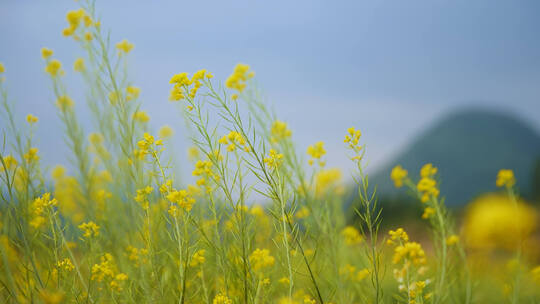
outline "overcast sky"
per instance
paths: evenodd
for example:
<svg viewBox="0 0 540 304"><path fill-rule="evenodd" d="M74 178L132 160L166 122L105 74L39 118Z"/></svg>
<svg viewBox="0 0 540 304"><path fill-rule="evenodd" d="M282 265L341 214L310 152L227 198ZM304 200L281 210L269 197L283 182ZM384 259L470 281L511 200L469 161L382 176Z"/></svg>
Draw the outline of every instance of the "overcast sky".
<svg viewBox="0 0 540 304"><path fill-rule="evenodd" d="M103 0L96 3L104 28L111 29L113 42L126 38L136 45L129 59L133 82L142 88L143 107L150 115L155 129L166 123L177 129L177 149L183 153L186 146L180 117L167 100L170 86L168 80L172 74L206 68L214 73L217 79L225 79L237 62L247 63L256 71L258 82L281 119L289 123L302 151L314 141L323 140L328 144L328 165L346 168L348 164L342 142L345 128L355 126L363 131L372 170L399 152L414 136L447 113L467 105L498 109L518 115L540 131L540 1L448 0L405 1L284 1L123 1ZM78 7L74 1L52 1L0 0L0 60L6 67L10 97L17 102L17 110L21 117L30 112L39 117L38 145L46 164L66 163L67 151L57 148L63 144L49 81L43 70L40 48L46 46L53 49L56 57L70 67L74 59L83 53L72 40L62 37L61 32L66 25L65 12ZM67 67L70 93L83 97L84 87ZM84 121L89 116L83 100L79 100L78 112Z"/></svg>

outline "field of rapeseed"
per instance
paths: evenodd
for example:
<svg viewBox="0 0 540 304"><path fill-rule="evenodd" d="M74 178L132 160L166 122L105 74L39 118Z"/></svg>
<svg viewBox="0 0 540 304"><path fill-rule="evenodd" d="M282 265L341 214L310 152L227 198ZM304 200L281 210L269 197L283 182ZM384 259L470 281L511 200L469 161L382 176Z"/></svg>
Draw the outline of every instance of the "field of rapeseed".
<svg viewBox="0 0 540 304"><path fill-rule="evenodd" d="M425 234L407 234L407 227L395 227L383 219L375 188L365 172L365 150L359 125L340 133L354 171L354 188L344 185L341 170L325 167L326 144L316 141L305 151L297 147L290 127L265 105L253 80L255 73L247 64L237 64L227 79L215 79L210 71L180 72L170 78L170 106L180 110L193 144L188 153L194 184L180 183L169 146L173 129L167 125L156 131L148 127L149 116L141 110L140 89L131 82L126 60L135 47L128 40L112 43L91 2L80 1L81 8L67 13L63 36L79 45L84 54L71 65L63 64L48 47L41 48L44 70L49 77L66 143L70 150L70 163L47 169L40 164L40 154L33 135L39 124L39 113L27 114L25 124L18 124L19 117L8 93L9 71L0 63L0 80L3 138L0 154L0 302L5 303L329 303L540 303L540 247L535 232L538 220L535 209L521 199L516 191L513 170L502 168L493 180L501 191L479 197L459 222L445 206L437 168L429 163L418 169L421 177L413 180L405 169L396 165L389 178L424 209L419 219ZM72 99L63 76L73 71L83 79L87 96L86 105ZM77 111L92 112L94 131L88 134L78 119Z"/></svg>

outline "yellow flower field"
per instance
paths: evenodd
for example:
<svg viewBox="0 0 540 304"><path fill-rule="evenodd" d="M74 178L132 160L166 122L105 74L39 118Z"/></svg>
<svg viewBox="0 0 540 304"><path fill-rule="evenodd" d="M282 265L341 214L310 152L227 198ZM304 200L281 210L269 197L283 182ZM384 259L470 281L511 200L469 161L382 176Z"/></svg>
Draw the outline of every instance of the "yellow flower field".
<svg viewBox="0 0 540 304"><path fill-rule="evenodd" d="M336 134L347 148L355 185L348 188L342 170L326 167L327 146L321 140L304 149L298 149L292 129L260 99L254 72L248 64L237 63L227 79L216 79L209 68L170 75L170 110L178 110L192 141L188 159L180 163L192 170L193 184L180 182L170 150L174 128L168 125L154 131L149 126L150 117L141 107L140 88L130 80L127 58L138 49L128 40L110 42L105 20L99 20L93 1L79 1L80 8L67 12L65 28L58 33L79 46L83 55L70 64L61 61L51 45L41 49L44 73L49 76L59 119L70 154L67 162L50 169L42 165L34 133L40 126L39 113L20 115L8 92L10 68L0 63L3 143L0 152L0 302L5 303L306 303L350 304L355 303L540 303L540 247L538 211L518 196L514 171L502 168L493 181L500 191L483 195L467 207L462 217L445 206L438 169L429 162L419 169L419 179L397 165L388 177L424 210L415 220L422 233L384 221L375 186L369 183L361 125ZM88 93L87 105L70 97L70 89L64 78L69 73L81 78ZM91 113L95 125L89 133L77 117L83 111Z"/></svg>

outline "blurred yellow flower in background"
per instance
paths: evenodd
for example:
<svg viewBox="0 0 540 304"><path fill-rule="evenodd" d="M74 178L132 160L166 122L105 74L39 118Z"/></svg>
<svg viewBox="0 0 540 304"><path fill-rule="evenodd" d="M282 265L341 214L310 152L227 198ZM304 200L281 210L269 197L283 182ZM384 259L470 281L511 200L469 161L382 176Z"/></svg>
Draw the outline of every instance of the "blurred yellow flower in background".
<svg viewBox="0 0 540 304"><path fill-rule="evenodd" d="M463 224L466 247L480 249L506 249L511 250L515 249L519 239L525 240L531 237L533 232L538 228L538 215L536 210L522 201L518 201L517 206L514 203L508 196L501 194L489 193L479 197L470 204L467 209Z"/></svg>

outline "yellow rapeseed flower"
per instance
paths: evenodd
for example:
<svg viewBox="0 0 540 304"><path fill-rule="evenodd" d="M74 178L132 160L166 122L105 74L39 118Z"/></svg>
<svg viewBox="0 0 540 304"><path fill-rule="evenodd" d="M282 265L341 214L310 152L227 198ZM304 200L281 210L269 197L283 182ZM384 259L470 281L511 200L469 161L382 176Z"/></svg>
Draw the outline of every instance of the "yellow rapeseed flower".
<svg viewBox="0 0 540 304"><path fill-rule="evenodd" d="M92 221L89 222L80 224L78 227L80 229L84 231L83 236L87 238L90 238L99 236L99 231L100 227L95 223Z"/></svg>
<svg viewBox="0 0 540 304"><path fill-rule="evenodd" d="M420 175L422 178L433 177L437 172L439 170L430 163L427 163L421 168L420 173Z"/></svg>
<svg viewBox="0 0 540 304"><path fill-rule="evenodd" d="M524 200L518 200L517 204L507 195L496 193L490 193L480 196L469 204L465 213L463 227L464 232L463 235L465 244L471 248L492 250L499 249L514 250L516 245L521 242L517 236L521 236L523 241L530 239L534 242L536 241L534 233L539 227L539 215L536 209L528 205Z"/></svg>
<svg viewBox="0 0 540 304"><path fill-rule="evenodd" d="M65 258L57 263L57 267L67 272L71 272L75 267L74 266L69 258Z"/></svg>
<svg viewBox="0 0 540 304"><path fill-rule="evenodd" d="M282 161L283 156L284 155L279 153L273 149L272 148L269 152L268 156L265 158L264 159L265 164L267 165L269 169L274 170L278 168Z"/></svg>
<svg viewBox="0 0 540 304"><path fill-rule="evenodd" d="M134 198L135 201L140 204L143 209L146 210L149 208L149 197L152 193L154 191L153 187L149 186L136 190L136 195Z"/></svg>
<svg viewBox="0 0 540 304"><path fill-rule="evenodd" d="M199 149L195 146L190 146L192 147L188 148L188 157L190 161L194 161L200 158L200 156Z"/></svg>
<svg viewBox="0 0 540 304"><path fill-rule="evenodd" d="M336 168L329 168L331 169L320 170L315 176L315 187L316 187L315 191L317 195L321 195L325 194L329 190L335 188L342 178L342 173L340 169Z"/></svg>
<svg viewBox="0 0 540 304"><path fill-rule="evenodd" d="M191 210L196 201L194 197L193 198L193 194L186 190L178 190L172 189L166 197L170 202L177 205L187 211Z"/></svg>
<svg viewBox="0 0 540 304"><path fill-rule="evenodd" d="M302 207L297 210L299 211L296 211L295 216L296 218L301 219L307 218L310 214L310 212L308 208L304 206L302 206Z"/></svg>
<svg viewBox="0 0 540 304"><path fill-rule="evenodd" d="M429 218L436 213L436 210L434 208L430 207L426 207L421 217L423 218L421 219L427 219Z"/></svg>
<svg viewBox="0 0 540 304"><path fill-rule="evenodd" d="M66 19L69 23L69 27L64 29L63 31L63 35L65 36L69 36L73 35L76 40L78 38L74 35L76 30L78 29L81 22L82 21L84 21L85 25L88 26L92 23L87 21L90 19L90 21L91 21L90 17L86 14L85 10L81 8L82 9L69 11L66 15Z"/></svg>
<svg viewBox="0 0 540 304"><path fill-rule="evenodd" d="M193 267L204 264L205 260L206 262L205 254L205 250L203 249L196 251L193 255L190 262L190 266Z"/></svg>
<svg viewBox="0 0 540 304"><path fill-rule="evenodd" d="M126 101L134 100L138 98L140 93L140 88L133 86L128 86L126 89Z"/></svg>
<svg viewBox="0 0 540 304"><path fill-rule="evenodd" d="M286 123L278 120L277 120L272 124L271 131L271 140L274 142L291 137L292 133L290 129L288 127Z"/></svg>
<svg viewBox="0 0 540 304"><path fill-rule="evenodd" d="M235 66L233 73L227 79L225 84L227 88L233 89L239 91L237 92L242 92L245 88L247 79L252 77L255 75L249 71L250 69L249 65L240 63Z"/></svg>
<svg viewBox="0 0 540 304"><path fill-rule="evenodd" d="M420 174L421 178L417 185L417 189L421 196L421 201L424 203L428 201L432 198L438 197L440 193L437 186L437 182L434 178L434 176L437 172L437 168L430 163L428 163L421 168Z"/></svg>
<svg viewBox="0 0 540 304"><path fill-rule="evenodd" d="M116 44L116 48L122 53L122 52L126 54L130 52L133 49L134 45L127 40L125 39L123 39L123 40Z"/></svg>
<svg viewBox="0 0 540 304"><path fill-rule="evenodd" d="M4 73L5 72L5 68L2 62L0 62L0 73Z"/></svg>
<svg viewBox="0 0 540 304"><path fill-rule="evenodd" d="M215 304L231 304L233 303L226 295L222 293L218 293L214 298L212 303Z"/></svg>
<svg viewBox="0 0 540 304"><path fill-rule="evenodd" d="M133 118L137 121L144 123L148 122L150 119L149 115L144 111L141 110L134 113Z"/></svg>
<svg viewBox="0 0 540 304"><path fill-rule="evenodd" d="M344 139L344 143L348 143L350 148L356 151L358 151L362 148L359 144L359 140L361 136L361 130L357 130L353 127L351 127L347 129L347 134Z"/></svg>
<svg viewBox="0 0 540 304"><path fill-rule="evenodd" d="M34 123L38 122L38 118L35 116L31 114L28 114L26 117L26 121L30 124L34 124Z"/></svg>
<svg viewBox="0 0 540 304"><path fill-rule="evenodd" d="M169 101L176 101L181 100L187 97L191 100L194 99L198 91L203 85L203 81L205 77L208 79L214 77L204 69L202 69L194 73L193 77L189 80L188 73L185 72L173 75L171 79L170 78L170 83L174 85L170 92ZM188 104L188 110L192 111L193 106ZM191 84L193 86L190 88Z"/></svg>
<svg viewBox="0 0 540 304"><path fill-rule="evenodd" d="M58 165L54 167L51 173L51 177L56 180L58 180L64 177L66 169L62 165Z"/></svg>
<svg viewBox="0 0 540 304"><path fill-rule="evenodd" d="M390 230L389 233L390 237L387 241L388 244L390 245L401 242L405 242L409 241L409 239L408 235L404 230L403 228L399 228L394 231L395 230Z"/></svg>
<svg viewBox="0 0 540 304"><path fill-rule="evenodd" d="M174 135L174 131L171 126L165 125L159 129L159 137L165 139L170 137Z"/></svg>
<svg viewBox="0 0 540 304"><path fill-rule="evenodd" d="M41 54L42 58L46 60L47 59L53 55L53 51L52 50L45 47L44 46L41 50Z"/></svg>
<svg viewBox="0 0 540 304"><path fill-rule="evenodd" d="M454 245L458 243L459 241L459 236L458 236L454 234L452 235L450 235L446 240L447 245Z"/></svg>
<svg viewBox="0 0 540 304"><path fill-rule="evenodd" d="M54 60L49 61L46 67L45 66L45 71L51 75L52 77L61 76L64 74L64 73L62 69L62 65L60 61L56 59L52 59Z"/></svg>
<svg viewBox="0 0 540 304"><path fill-rule="evenodd" d="M347 280L356 281L361 281L366 278L369 274L369 270L367 268L358 270L355 266L348 264L346 264L339 269L339 274L342 276Z"/></svg>
<svg viewBox="0 0 540 304"><path fill-rule="evenodd" d="M510 188L514 186L516 182L515 176L513 171L509 169L501 169L498 173L497 175L496 184L497 187L503 187Z"/></svg>
<svg viewBox="0 0 540 304"><path fill-rule="evenodd" d="M407 170L404 169L400 166L402 165L396 165L392 170L390 176L394 183L395 187L399 188L403 186L403 182L405 178L407 178L408 173Z"/></svg>
<svg viewBox="0 0 540 304"><path fill-rule="evenodd" d="M127 280L128 278L128 276L124 273L119 273L114 276L114 278L109 284L110 289L116 292L121 292L123 289L123 282Z"/></svg>
<svg viewBox="0 0 540 304"><path fill-rule="evenodd" d="M237 147L241 147L244 151L249 152L250 150L245 139L240 133L235 131L231 131L228 135L225 135L220 138L218 142L223 145L227 145L227 152L231 152L235 151Z"/></svg>
<svg viewBox="0 0 540 304"><path fill-rule="evenodd" d="M411 262L414 266L418 266L425 265L427 261L424 251L419 243L415 242L405 242L404 244L396 246L394 250L394 254L392 258L392 263L397 264L404 260Z"/></svg>
<svg viewBox="0 0 540 304"><path fill-rule="evenodd" d="M263 269L271 266L275 264L275 259L274 257L270 255L270 251L267 249L261 249L257 248L249 257L249 259L251 266L254 271L259 271Z"/></svg>
<svg viewBox="0 0 540 304"><path fill-rule="evenodd" d="M39 152L38 148L32 147L24 155L24 157L29 163L34 161L38 161L39 159L38 150Z"/></svg>
<svg viewBox="0 0 540 304"><path fill-rule="evenodd" d="M128 259L134 263L136 267L139 267L141 263L146 263L147 261L148 250L145 248L139 248L141 249L131 246L129 246L126 248Z"/></svg>
<svg viewBox="0 0 540 304"><path fill-rule="evenodd" d="M83 72L85 70L85 66L84 59L79 57L79 58L76 59L73 66L75 71L79 72Z"/></svg>
<svg viewBox="0 0 540 304"><path fill-rule="evenodd" d="M363 239L359 231L353 226L346 226L341 232L341 234L344 238L346 244L349 245L356 245L362 242Z"/></svg>
<svg viewBox="0 0 540 304"><path fill-rule="evenodd" d="M72 107L74 104L73 100L68 96L66 95L62 95L64 96L59 96L56 102L56 106L62 110L67 110L67 109Z"/></svg>
<svg viewBox="0 0 540 304"><path fill-rule="evenodd" d="M13 169L17 166L18 162L17 162L16 158L11 155L7 155L5 156L0 156L1 157L2 157L2 160L5 165L6 169L9 171ZM4 166L0 161L0 172L4 171Z"/></svg>
<svg viewBox="0 0 540 304"><path fill-rule="evenodd" d="M324 142L320 141L312 145L308 146L307 150L307 154L313 158L309 160L309 164L312 165L314 161L314 159L316 160L320 160L322 156L326 155L326 151L324 148Z"/></svg>

